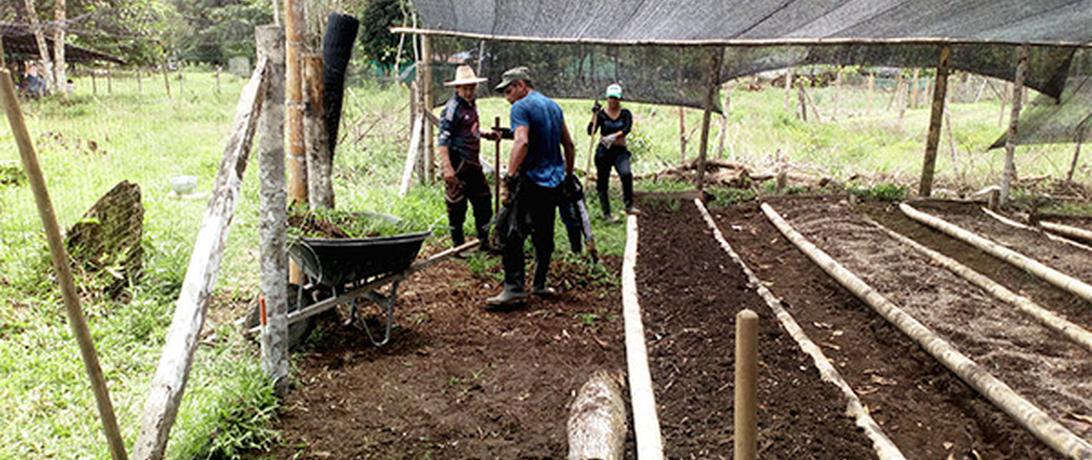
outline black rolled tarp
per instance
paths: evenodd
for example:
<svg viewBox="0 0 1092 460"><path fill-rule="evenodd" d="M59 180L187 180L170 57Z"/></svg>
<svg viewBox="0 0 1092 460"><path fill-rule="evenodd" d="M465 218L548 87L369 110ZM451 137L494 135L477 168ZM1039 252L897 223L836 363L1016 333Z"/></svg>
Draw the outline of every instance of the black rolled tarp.
<svg viewBox="0 0 1092 460"><path fill-rule="evenodd" d="M324 68L323 72L325 120L331 157L333 155L338 141L338 135L343 103L346 72L351 55L353 45L359 29L359 22L354 16L334 12L329 15L326 31L322 43Z"/></svg>

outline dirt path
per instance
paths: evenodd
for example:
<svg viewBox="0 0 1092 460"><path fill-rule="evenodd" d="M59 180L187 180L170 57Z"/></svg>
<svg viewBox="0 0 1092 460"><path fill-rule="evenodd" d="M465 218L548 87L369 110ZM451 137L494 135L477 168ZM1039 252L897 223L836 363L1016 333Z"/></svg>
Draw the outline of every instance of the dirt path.
<svg viewBox="0 0 1092 460"><path fill-rule="evenodd" d="M835 386L822 382L811 361L784 330L758 295L746 286L746 278L741 269L720 249L692 203L683 200L675 212L646 205L639 221L640 235L637 277L653 379L667 456L679 459L719 459L732 457L732 424L734 315L746 307L760 315L759 446L762 458L875 459L870 443L845 414L845 401Z"/></svg>
<svg viewBox="0 0 1092 460"><path fill-rule="evenodd" d="M463 261L449 261L409 278L397 306L399 325L390 345L375 349L361 332L336 326L327 328L311 352L298 360L300 385L285 400L276 428L283 433L283 444L265 455L275 458L480 459L538 459L563 458L567 452L566 423L571 396L595 369L624 369L620 296L617 285L575 286L582 278L574 274L559 276L558 283L570 285L557 299L532 302L527 308L500 313L482 311L481 300L495 293L496 280L471 275ZM613 273L619 273L620 259L606 260Z"/></svg>
<svg viewBox="0 0 1092 460"><path fill-rule="evenodd" d="M1092 283L1092 253L1078 249L1064 243L1050 240L1046 236L1032 231L1020 229L1006 225L990 217L973 205L947 204L924 206L917 209L928 213L980 235L1087 283Z"/></svg>
<svg viewBox="0 0 1092 460"><path fill-rule="evenodd" d="M1006 263L1002 263L996 258L972 246L919 223L907 217L895 205L879 204L869 204L861 207L863 211L883 225L952 258L1046 308L1087 329L1092 330L1092 304L1073 294L1062 290L1031 274Z"/></svg>
<svg viewBox="0 0 1092 460"><path fill-rule="evenodd" d="M789 242L764 217L756 203L714 211L722 231L727 239L774 294L782 297L786 306L811 338L816 341L869 408L872 415L908 458L933 459L955 458L1024 459L1059 458L1054 452L1030 435L857 298L842 288ZM777 201L774 207L781 207L785 201Z"/></svg>
<svg viewBox="0 0 1092 460"><path fill-rule="evenodd" d="M864 221L858 211L845 204L828 202L793 206L781 205L777 210L802 234L909 314L937 333L954 346L1081 437L1092 438L1092 425L1072 416L1092 416L1092 355L1082 348L952 273L936 266L928 259L887 236Z"/></svg>

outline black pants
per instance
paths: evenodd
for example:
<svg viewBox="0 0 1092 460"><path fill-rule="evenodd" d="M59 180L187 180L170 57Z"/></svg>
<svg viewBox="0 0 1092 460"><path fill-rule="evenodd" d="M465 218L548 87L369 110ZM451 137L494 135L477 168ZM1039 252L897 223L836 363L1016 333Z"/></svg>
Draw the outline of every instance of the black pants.
<svg viewBox="0 0 1092 460"><path fill-rule="evenodd" d="M502 259L505 275L505 285L507 289L522 290L525 285L525 264L523 247L528 232L530 234L535 252L535 267L532 286L544 288L554 247L555 210L560 200L560 187L545 188L526 181L519 185L517 200L515 222L525 223L519 231L510 232L502 244Z"/></svg>
<svg viewBox="0 0 1092 460"><path fill-rule="evenodd" d="M622 186L624 206L628 209L633 205L633 178L631 170L631 153L624 147L613 147L608 149L601 145L596 149L595 162L597 175L596 188L600 203L604 216L610 215L609 186L610 174L612 166L618 172Z"/></svg>
<svg viewBox="0 0 1092 460"><path fill-rule="evenodd" d="M468 200L473 209L476 231L479 241L485 246L488 242L488 231L492 214L491 194L486 180L480 166L463 161L456 167L456 176L445 183L445 200L447 207L448 219L453 245L458 246L465 242L464 227L468 205Z"/></svg>
<svg viewBox="0 0 1092 460"><path fill-rule="evenodd" d="M580 215L575 203L559 203L558 212L563 224L566 229L572 252L577 253L582 253L583 233L583 226Z"/></svg>

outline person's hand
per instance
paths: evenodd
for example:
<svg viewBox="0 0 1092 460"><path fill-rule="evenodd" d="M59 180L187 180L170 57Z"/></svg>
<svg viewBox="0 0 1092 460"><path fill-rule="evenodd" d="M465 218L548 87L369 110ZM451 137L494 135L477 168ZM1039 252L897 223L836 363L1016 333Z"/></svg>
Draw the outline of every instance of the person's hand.
<svg viewBox="0 0 1092 460"><path fill-rule="evenodd" d="M444 166L443 171L443 178L445 182L450 182L456 180L456 174L454 168L449 164Z"/></svg>
<svg viewBox="0 0 1092 460"><path fill-rule="evenodd" d="M482 131L481 134L481 138L492 141L499 140L500 138L500 133L495 131Z"/></svg>
<svg viewBox="0 0 1092 460"><path fill-rule="evenodd" d="M503 185L500 189L500 200L501 204L508 206L518 179L518 175L515 176L506 174L503 178Z"/></svg>
<svg viewBox="0 0 1092 460"><path fill-rule="evenodd" d="M591 110L593 114L594 113L597 113L602 110L603 106L599 103L598 99L594 104Z"/></svg>

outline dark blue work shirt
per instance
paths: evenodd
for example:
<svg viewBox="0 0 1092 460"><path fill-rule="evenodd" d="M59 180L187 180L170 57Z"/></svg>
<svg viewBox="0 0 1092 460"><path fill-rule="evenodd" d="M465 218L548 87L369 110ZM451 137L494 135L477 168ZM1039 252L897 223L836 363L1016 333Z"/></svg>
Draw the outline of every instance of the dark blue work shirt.
<svg viewBox="0 0 1092 460"><path fill-rule="evenodd" d="M441 112L439 128L438 145L448 147L452 166L457 166L463 160L468 160L474 164L479 163L480 141L479 118L475 103L467 100L455 94L446 104Z"/></svg>
<svg viewBox="0 0 1092 460"><path fill-rule="evenodd" d="M527 154L520 168L521 173L537 185L551 188L560 186L565 179L565 161L562 155L560 142L564 123L563 112L557 103L538 92L532 90L524 97L513 104L510 113L510 122L513 130L523 126L528 127L529 134Z"/></svg>

